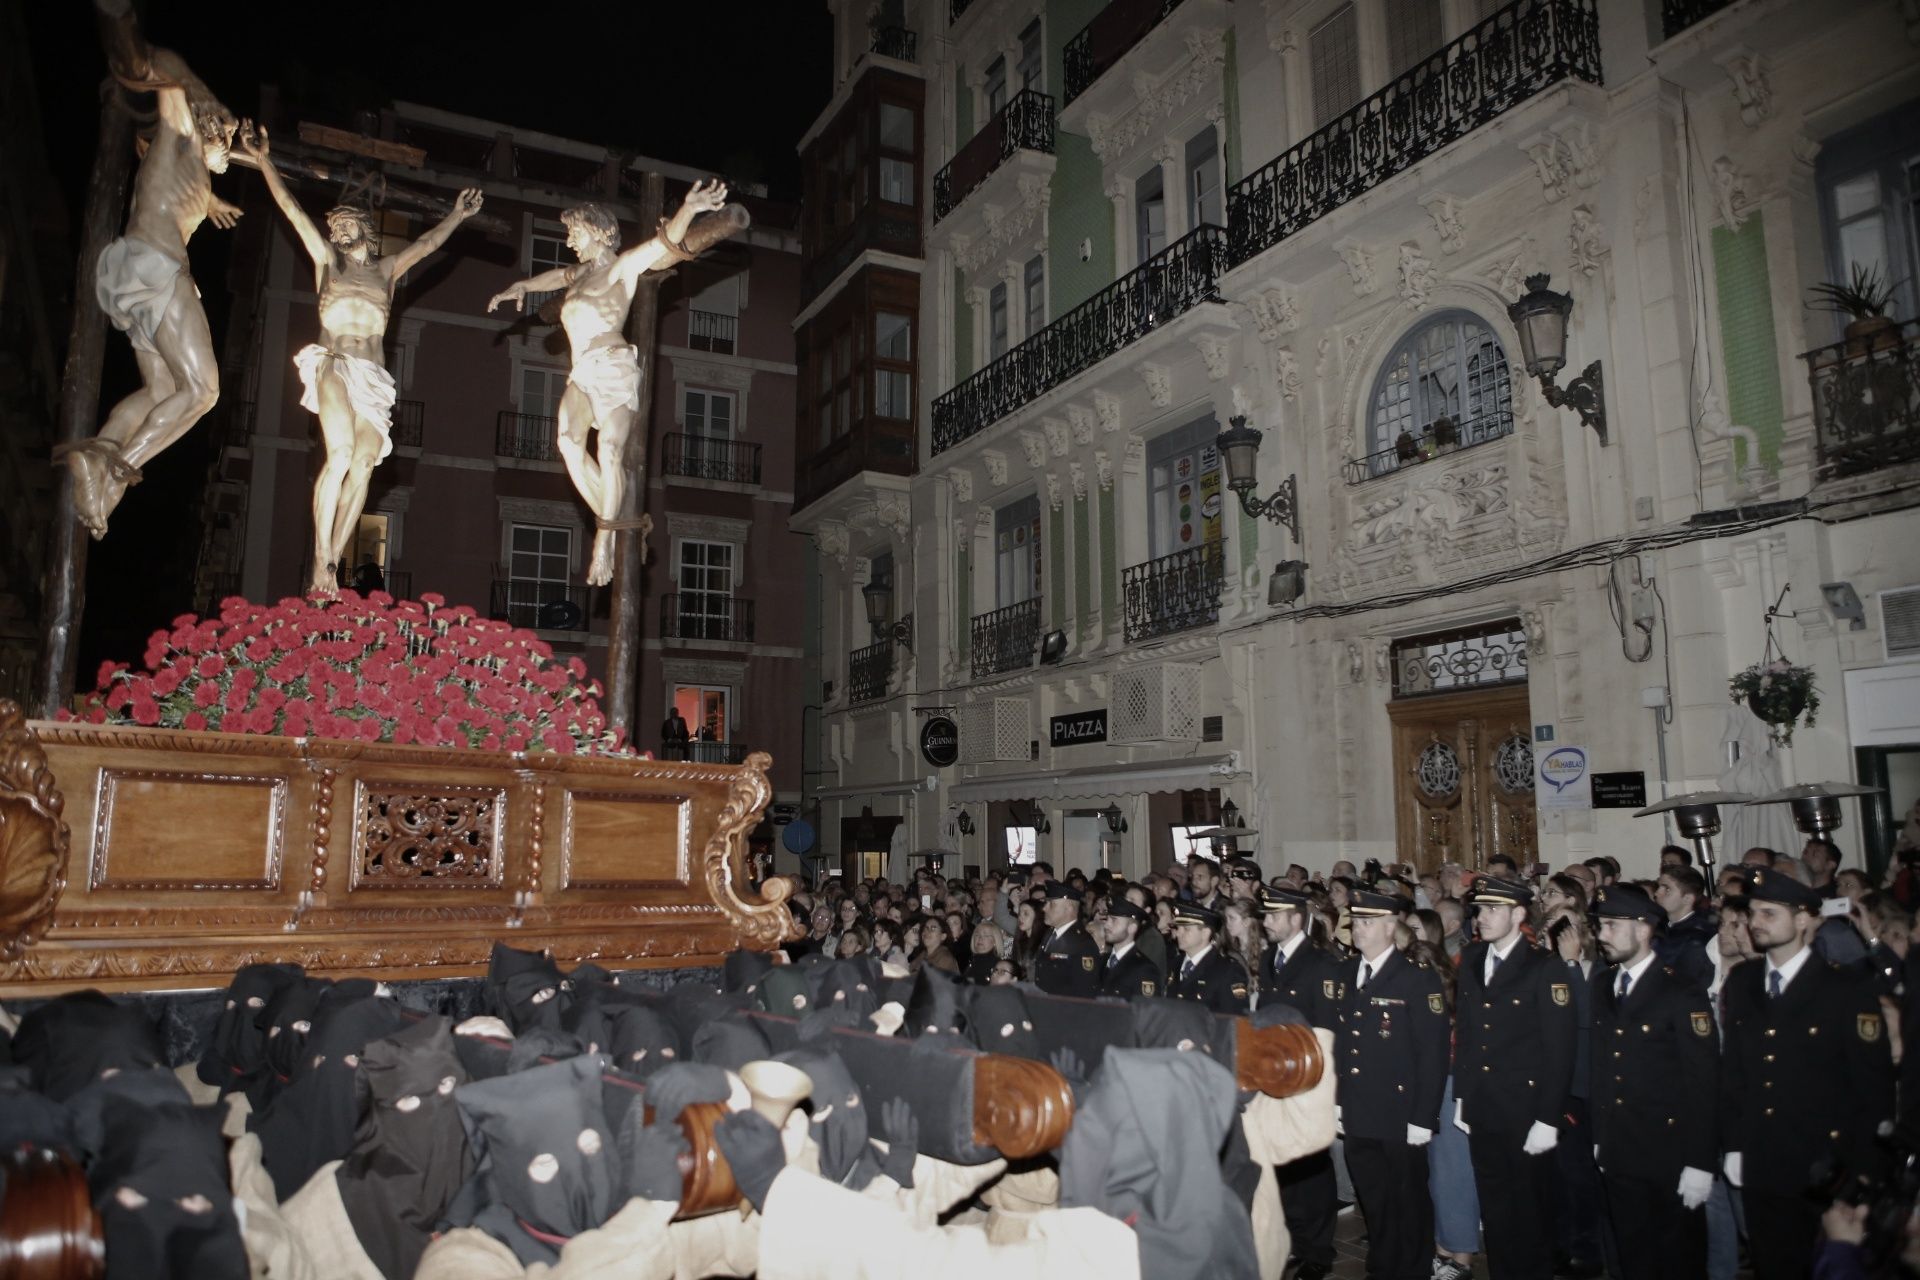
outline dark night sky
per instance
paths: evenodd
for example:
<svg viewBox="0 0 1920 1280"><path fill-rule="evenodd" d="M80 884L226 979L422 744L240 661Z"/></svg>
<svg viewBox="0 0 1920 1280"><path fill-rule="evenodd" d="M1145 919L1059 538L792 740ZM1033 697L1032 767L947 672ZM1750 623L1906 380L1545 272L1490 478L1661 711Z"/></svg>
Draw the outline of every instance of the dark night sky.
<svg viewBox="0 0 1920 1280"><path fill-rule="evenodd" d="M261 84L277 84L285 111L351 119L354 111L406 100L766 183L774 199L799 200L799 167L794 145L831 96L831 19L824 0L628 0L624 3L494 6L403 1L349 8L136 1L149 41L178 51L231 110L244 117L256 111ZM130 490L105 541L91 547L79 685L90 689L100 659L137 660L147 633L195 606L189 595L198 540L198 501L211 456L199 431L147 466L147 482ZM24 5L51 167L66 198L75 243L97 125L97 85L105 70L88 0ZM224 237L204 228L192 248L217 345L225 328ZM136 384L124 337L110 333L101 414ZM238 169L215 184L223 194L250 177ZM73 263L48 264L53 279L72 279Z"/></svg>

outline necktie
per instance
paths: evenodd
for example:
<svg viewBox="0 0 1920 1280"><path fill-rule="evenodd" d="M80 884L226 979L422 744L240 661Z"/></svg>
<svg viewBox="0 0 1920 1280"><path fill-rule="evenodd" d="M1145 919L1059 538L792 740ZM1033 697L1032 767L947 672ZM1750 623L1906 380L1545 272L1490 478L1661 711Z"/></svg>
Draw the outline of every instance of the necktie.
<svg viewBox="0 0 1920 1280"><path fill-rule="evenodd" d="M1117 950L1109 953L1108 964L1109 969L1116 967L1121 955Z"/></svg>
<svg viewBox="0 0 1920 1280"><path fill-rule="evenodd" d="M1768 994L1770 998L1778 998L1782 993L1783 988L1782 973L1776 969L1771 969L1768 974Z"/></svg>
<svg viewBox="0 0 1920 1280"><path fill-rule="evenodd" d="M1194 960L1188 956L1183 962L1180 974L1180 978L1183 983L1191 976L1195 966Z"/></svg>
<svg viewBox="0 0 1920 1280"><path fill-rule="evenodd" d="M1360 970L1359 977L1358 988L1363 989L1367 986L1372 975L1372 969L1370 963L1364 961Z"/></svg>
<svg viewBox="0 0 1920 1280"><path fill-rule="evenodd" d="M1617 998L1622 1001L1627 997L1633 979L1628 971L1622 970L1620 974L1617 989Z"/></svg>

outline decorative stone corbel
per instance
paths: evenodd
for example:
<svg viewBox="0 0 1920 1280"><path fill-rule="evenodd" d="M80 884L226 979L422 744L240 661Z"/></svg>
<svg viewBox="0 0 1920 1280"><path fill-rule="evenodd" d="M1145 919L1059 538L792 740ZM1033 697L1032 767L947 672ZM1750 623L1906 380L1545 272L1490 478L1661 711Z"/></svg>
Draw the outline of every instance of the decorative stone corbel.
<svg viewBox="0 0 1920 1280"><path fill-rule="evenodd" d="M1444 252L1450 254L1460 251L1464 246L1464 212L1461 201L1453 195L1443 192L1431 192L1421 197L1420 202L1429 214Z"/></svg>
<svg viewBox="0 0 1920 1280"><path fill-rule="evenodd" d="M973 473L966 467L954 467L947 473L955 501L959 503L969 503L973 501L974 485Z"/></svg>
<svg viewBox="0 0 1920 1280"><path fill-rule="evenodd" d="M1030 431L1021 431L1017 437L1030 469L1037 470L1045 465L1046 441L1039 433Z"/></svg>
<svg viewBox="0 0 1920 1280"><path fill-rule="evenodd" d="M1092 411L1080 405L1070 403L1065 410L1069 421L1072 439L1076 445L1083 446L1091 444L1094 437L1095 417Z"/></svg>
<svg viewBox="0 0 1920 1280"><path fill-rule="evenodd" d="M1168 407L1171 402L1171 392L1170 371L1166 366L1154 363L1143 363L1140 367L1141 374L1146 384L1150 401L1156 407Z"/></svg>
<svg viewBox="0 0 1920 1280"><path fill-rule="evenodd" d="M1756 128L1771 116L1772 89L1767 65L1763 56L1744 48L1735 48L1717 60L1731 80L1732 92L1743 122L1748 128Z"/></svg>
<svg viewBox="0 0 1920 1280"><path fill-rule="evenodd" d="M1226 341L1217 334L1203 333L1194 337L1193 342L1202 359L1210 382L1224 380L1228 372L1228 350Z"/></svg>
<svg viewBox="0 0 1920 1280"><path fill-rule="evenodd" d="M1343 239L1334 243L1333 248L1339 255L1346 268L1352 285L1357 296L1362 297L1370 296L1378 290L1378 282L1375 275L1373 253L1366 247L1353 239Z"/></svg>
<svg viewBox="0 0 1920 1280"><path fill-rule="evenodd" d="M1069 428L1066 421L1052 416L1041 419L1040 425L1050 454L1056 458L1064 457L1068 451L1069 437Z"/></svg>
<svg viewBox="0 0 1920 1280"><path fill-rule="evenodd" d="M1109 392L1095 390L1094 395L1094 407L1102 431L1109 433L1118 431L1121 426L1121 400Z"/></svg>
<svg viewBox="0 0 1920 1280"><path fill-rule="evenodd" d="M1009 471L1006 453L996 450L984 450L980 456L985 464L988 482L995 487L1003 487L1007 483Z"/></svg>

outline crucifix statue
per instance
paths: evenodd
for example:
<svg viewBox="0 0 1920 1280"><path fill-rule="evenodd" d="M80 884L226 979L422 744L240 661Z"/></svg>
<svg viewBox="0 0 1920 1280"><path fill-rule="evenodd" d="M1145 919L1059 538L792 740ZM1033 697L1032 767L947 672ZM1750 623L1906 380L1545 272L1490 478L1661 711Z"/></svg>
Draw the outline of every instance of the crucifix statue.
<svg viewBox="0 0 1920 1280"><path fill-rule="evenodd" d="M613 579L613 533L624 526L645 529L650 522L644 515L625 522L620 516L626 478L624 454L641 395L638 351L622 337L640 275L650 270L662 270L696 255L684 243L696 214L725 209L727 189L721 182L694 183L678 211L661 226L656 237L620 253L618 223L610 208L594 202L565 210L560 217L568 232L567 244L580 261L572 267L557 267L512 285L488 301L489 313L506 301L521 307L528 292L565 289L559 317L571 347L572 365L558 411L558 449L575 485L596 516L596 532L587 583L602 586ZM598 429L597 457L587 452L588 432Z"/></svg>
<svg viewBox="0 0 1920 1280"><path fill-rule="evenodd" d="M328 212L325 236L295 200L270 156L267 129L249 124L241 132L239 155L257 164L271 195L313 260L320 325L319 341L303 348L293 359L304 388L301 405L318 416L326 454L313 496L314 541L309 594L335 595L339 563L357 529L373 468L392 452L391 417L397 396L396 382L384 365L383 343L399 278L443 245L460 224L480 211L484 199L476 188L463 189L447 217L390 258L377 257L378 236L368 211L344 204Z"/></svg>
<svg viewBox="0 0 1920 1280"><path fill-rule="evenodd" d="M218 362L199 292L190 276L186 243L204 220L229 230L242 210L212 194L210 174L226 172L237 121L173 51L154 48L141 78L119 77L128 88L157 94L157 127L141 158L124 234L107 245L96 262L96 296L103 311L131 340L143 386L115 406L95 437L56 447L54 454L72 470L75 514L96 540L105 534L109 517L146 462L179 439L218 402Z"/></svg>

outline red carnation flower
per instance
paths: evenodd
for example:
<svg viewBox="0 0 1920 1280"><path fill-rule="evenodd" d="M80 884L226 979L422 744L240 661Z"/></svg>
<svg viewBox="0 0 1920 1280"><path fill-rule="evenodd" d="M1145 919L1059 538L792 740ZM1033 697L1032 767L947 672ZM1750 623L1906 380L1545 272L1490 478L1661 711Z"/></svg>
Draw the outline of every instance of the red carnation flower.
<svg viewBox="0 0 1920 1280"><path fill-rule="evenodd" d="M189 711L182 721L182 728L189 730L204 730L207 725L206 717L198 711Z"/></svg>
<svg viewBox="0 0 1920 1280"><path fill-rule="evenodd" d="M152 698L143 694L134 695L132 703L132 716L136 723L146 726L152 726L158 724L160 718L159 707Z"/></svg>
<svg viewBox="0 0 1920 1280"><path fill-rule="evenodd" d="M196 665L196 671L203 679L212 679L222 674L226 668L226 660L222 655L215 653L202 657Z"/></svg>

